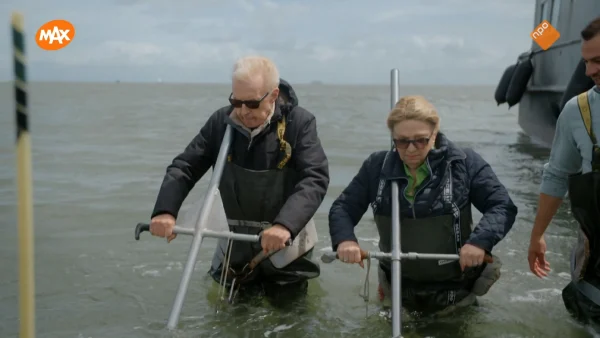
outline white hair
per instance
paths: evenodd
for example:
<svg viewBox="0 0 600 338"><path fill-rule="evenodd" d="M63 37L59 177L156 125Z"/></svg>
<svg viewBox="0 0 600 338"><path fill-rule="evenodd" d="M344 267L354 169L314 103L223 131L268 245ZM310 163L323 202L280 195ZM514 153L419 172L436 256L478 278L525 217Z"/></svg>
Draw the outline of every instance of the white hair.
<svg viewBox="0 0 600 338"><path fill-rule="evenodd" d="M263 80L263 85L266 89L271 90L278 87L280 82L280 76L277 68L273 61L268 58L261 56L248 56L240 58L236 61L233 67L232 80L252 80L259 77Z"/></svg>

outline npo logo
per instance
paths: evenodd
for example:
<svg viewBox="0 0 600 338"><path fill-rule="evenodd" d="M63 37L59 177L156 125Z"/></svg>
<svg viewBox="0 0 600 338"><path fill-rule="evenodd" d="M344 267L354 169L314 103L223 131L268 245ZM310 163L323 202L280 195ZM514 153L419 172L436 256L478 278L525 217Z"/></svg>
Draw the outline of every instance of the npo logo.
<svg viewBox="0 0 600 338"><path fill-rule="evenodd" d="M37 31L35 38L37 45L42 49L52 51L61 49L69 45L75 36L75 28L69 21L63 20L53 20L43 24Z"/></svg>
<svg viewBox="0 0 600 338"><path fill-rule="evenodd" d="M552 46L560 37L560 33L546 20L543 20L533 31L530 35L533 40L544 50L546 50Z"/></svg>

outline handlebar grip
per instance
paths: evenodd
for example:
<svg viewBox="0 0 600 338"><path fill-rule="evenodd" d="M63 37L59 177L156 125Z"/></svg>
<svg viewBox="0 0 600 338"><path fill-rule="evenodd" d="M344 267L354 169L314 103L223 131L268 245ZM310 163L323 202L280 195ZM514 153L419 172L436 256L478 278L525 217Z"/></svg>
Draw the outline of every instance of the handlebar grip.
<svg viewBox="0 0 600 338"><path fill-rule="evenodd" d="M147 223L139 223L136 225L135 232L135 240L139 240L140 239L140 235L142 232L149 231L150 229L150 225Z"/></svg>

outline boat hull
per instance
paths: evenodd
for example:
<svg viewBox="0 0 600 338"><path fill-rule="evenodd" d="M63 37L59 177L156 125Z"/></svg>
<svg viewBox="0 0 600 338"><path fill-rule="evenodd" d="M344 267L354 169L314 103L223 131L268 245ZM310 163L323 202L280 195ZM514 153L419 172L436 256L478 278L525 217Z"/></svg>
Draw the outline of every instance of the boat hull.
<svg viewBox="0 0 600 338"><path fill-rule="evenodd" d="M561 110L559 108L564 92L526 91L523 96L518 106L519 111L518 116L518 123L521 129L536 143L547 148L551 147L554 136L557 118L556 112Z"/></svg>

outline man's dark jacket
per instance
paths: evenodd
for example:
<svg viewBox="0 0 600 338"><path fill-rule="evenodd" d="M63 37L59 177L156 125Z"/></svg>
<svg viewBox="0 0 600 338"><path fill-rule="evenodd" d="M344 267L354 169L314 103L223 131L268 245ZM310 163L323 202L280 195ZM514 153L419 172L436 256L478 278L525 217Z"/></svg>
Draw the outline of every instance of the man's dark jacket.
<svg viewBox="0 0 600 338"><path fill-rule="evenodd" d="M281 80L279 97L271 121L262 132L250 139L250 133L234 122L229 116L233 110L232 106L225 106L213 113L199 132L181 154L177 155L168 167L156 201L152 217L161 214L170 214L176 217L183 202L198 180L215 164L227 125L231 125L234 129L231 148L233 162L242 167L253 170L275 169L281 158L277 133L277 122L284 117L287 124L284 138L292 146L292 156L287 165L296 171L296 181L295 188L272 224L284 225L291 233L293 239L315 214L327 192L329 181L328 161L318 136L315 116L298 105L298 99L292 87L286 81Z"/></svg>

